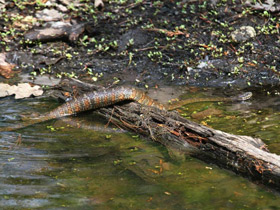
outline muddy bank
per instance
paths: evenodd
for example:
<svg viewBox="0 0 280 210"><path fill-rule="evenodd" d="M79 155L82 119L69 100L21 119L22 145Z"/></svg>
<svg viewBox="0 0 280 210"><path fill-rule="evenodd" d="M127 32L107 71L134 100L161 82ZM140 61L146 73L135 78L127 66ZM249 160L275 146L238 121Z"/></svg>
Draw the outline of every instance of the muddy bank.
<svg viewBox="0 0 280 210"><path fill-rule="evenodd" d="M279 22L277 10L279 5L275 3L270 7L261 6L257 3L240 1L123 1L106 1L104 7L94 8L94 2L80 2L76 1L72 4L67 1L44 1L40 3L29 4L25 1L17 3L6 0L0 16L1 45L2 52L6 52L6 61L15 64L19 75L28 74L34 79L39 75L47 74L58 78L65 77L74 77L89 82L107 85L114 83L129 84L148 87L158 85L185 85L209 87L236 88L256 87L265 85L274 86L280 84L279 57ZM48 35L45 40L43 34Z"/></svg>

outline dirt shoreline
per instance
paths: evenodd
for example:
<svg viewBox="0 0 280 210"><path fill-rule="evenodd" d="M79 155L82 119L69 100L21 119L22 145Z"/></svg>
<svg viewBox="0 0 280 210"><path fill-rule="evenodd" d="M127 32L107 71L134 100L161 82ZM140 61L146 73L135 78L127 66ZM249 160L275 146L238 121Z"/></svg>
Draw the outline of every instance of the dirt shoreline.
<svg viewBox="0 0 280 210"><path fill-rule="evenodd" d="M232 88L244 89L250 87L276 86L280 84L279 56L280 52L278 13L270 11L265 7L257 9L256 4L246 4L242 1L121 1L107 1L101 11L94 7L93 2L81 2L73 5L64 3L60 1L48 1L39 5L35 3L31 5L24 1L16 4L12 1L7 0L3 11L0 16L1 46L1 52L6 54L6 62L16 64L15 70L20 71L19 75L28 74L35 79L37 75L51 75L55 77L75 77L88 82L107 86L114 83L127 84L143 87L149 87L159 85L183 85L207 87ZM54 29L53 23L57 25L64 23L63 27L67 32L67 36L58 36L51 40L30 41L26 39L33 31ZM242 26L251 27L253 35L240 34L241 40L235 40L231 34L237 33ZM57 19L49 20L50 16L42 17L41 13L46 10L55 11L60 15ZM1 82L15 82L20 81L20 77L16 79L9 79L1 78ZM67 9L63 13L59 6L63 6Z"/></svg>

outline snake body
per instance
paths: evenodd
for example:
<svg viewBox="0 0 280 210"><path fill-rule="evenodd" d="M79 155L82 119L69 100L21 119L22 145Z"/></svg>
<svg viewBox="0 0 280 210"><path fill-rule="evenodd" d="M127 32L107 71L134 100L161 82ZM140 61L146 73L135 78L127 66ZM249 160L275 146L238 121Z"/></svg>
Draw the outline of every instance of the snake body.
<svg viewBox="0 0 280 210"><path fill-rule="evenodd" d="M114 88L100 91L89 92L77 97L72 100L65 103L51 111L39 116L35 118L30 119L23 123L13 127L1 128L0 127L0 131L10 131L22 128L31 125L49 120L77 114L81 112L108 106L122 101L136 101L141 104L157 108L161 110L171 110L180 107L185 104L190 103L206 101L223 101L246 100L252 96L252 93L248 92L242 95L236 97L228 98L208 98L194 99L196 98L187 99L173 105L166 106L154 100L148 96L142 91L134 88L128 87L118 87Z"/></svg>

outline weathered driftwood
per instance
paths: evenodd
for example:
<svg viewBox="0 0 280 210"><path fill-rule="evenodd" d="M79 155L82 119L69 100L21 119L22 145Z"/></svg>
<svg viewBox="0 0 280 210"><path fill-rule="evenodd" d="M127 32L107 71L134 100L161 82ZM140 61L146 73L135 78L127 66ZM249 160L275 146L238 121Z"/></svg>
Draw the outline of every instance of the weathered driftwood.
<svg viewBox="0 0 280 210"><path fill-rule="evenodd" d="M182 152L205 161L233 171L244 176L257 183L266 185L280 191L280 156L271 153L267 150L265 145L260 139L247 136L234 135L217 130L195 123L184 118L175 112L171 112L155 109L157 108L146 107L132 101L131 103L95 110L106 118L111 122L125 129L133 131L160 143L166 146L178 149ZM78 84L80 90L83 92L83 84Z"/></svg>

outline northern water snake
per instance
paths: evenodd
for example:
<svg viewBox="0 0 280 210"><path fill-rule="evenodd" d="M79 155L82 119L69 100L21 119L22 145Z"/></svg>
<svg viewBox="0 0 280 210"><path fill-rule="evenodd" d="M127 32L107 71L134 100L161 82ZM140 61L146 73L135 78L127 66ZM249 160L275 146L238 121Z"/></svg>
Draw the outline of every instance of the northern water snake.
<svg viewBox="0 0 280 210"><path fill-rule="evenodd" d="M253 93L249 92L238 96L226 98L193 98L184 100L172 105L164 105L152 99L148 96L142 91L134 88L128 87L118 87L114 88L105 90L86 93L72 100L65 103L51 111L45 114L40 115L36 118L32 118L21 124L13 127L0 128L0 131L10 131L18 129L37 123L43 122L49 120L77 114L84 111L95 109L108 106L123 101L136 101L141 104L157 108L161 110L172 110L182 106L188 103L200 102L205 101L241 101L249 99Z"/></svg>

